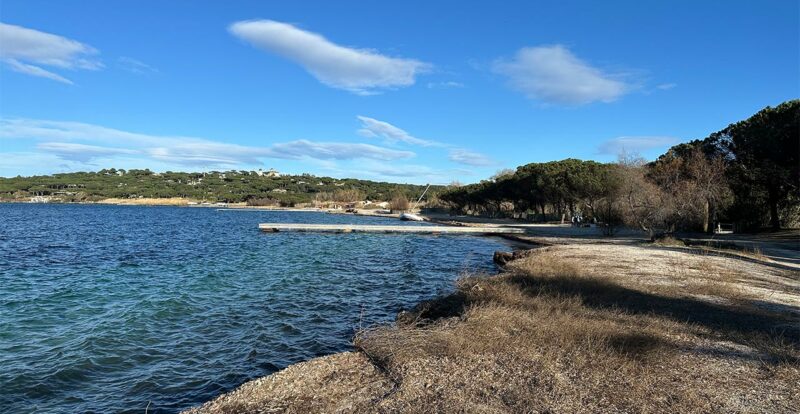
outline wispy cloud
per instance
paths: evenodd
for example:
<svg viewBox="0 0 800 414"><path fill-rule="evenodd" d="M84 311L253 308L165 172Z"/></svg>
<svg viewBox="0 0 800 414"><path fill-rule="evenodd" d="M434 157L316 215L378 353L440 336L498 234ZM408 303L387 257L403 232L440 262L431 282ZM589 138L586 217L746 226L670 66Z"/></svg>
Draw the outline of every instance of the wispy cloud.
<svg viewBox="0 0 800 414"><path fill-rule="evenodd" d="M597 150L597 154L616 155L626 152L638 152L656 148L667 147L678 143L681 139L667 136L623 136L607 140L599 145Z"/></svg>
<svg viewBox="0 0 800 414"><path fill-rule="evenodd" d="M463 88L466 86L462 83L453 81L445 81L441 82L430 82L426 84L429 89L446 89Z"/></svg>
<svg viewBox="0 0 800 414"><path fill-rule="evenodd" d="M458 149L452 149L449 153L449 159L454 162L472 166L490 166L495 164L495 162L487 156L479 153L457 148Z"/></svg>
<svg viewBox="0 0 800 414"><path fill-rule="evenodd" d="M399 159L411 158L415 156L414 152L394 150L367 144L355 143L337 143L315 142L304 140L298 140L285 143L276 144L267 149L267 155L273 158L298 159L305 158L312 158L326 160L342 160L362 158L387 161Z"/></svg>
<svg viewBox="0 0 800 414"><path fill-rule="evenodd" d="M436 146L443 146L444 144L429 140L421 139L413 136L404 130L393 125L387 122L360 115L356 118L361 121L362 127L357 131L359 135L369 138L381 138L391 143L402 142L413 145L417 145L425 147Z"/></svg>
<svg viewBox="0 0 800 414"><path fill-rule="evenodd" d="M342 89L358 94L374 94L383 90L414 85L417 75L429 70L432 65L413 59L389 57L372 50L347 47L333 43L321 35L300 29L290 24L269 20L250 20L233 23L228 29L232 34L260 48L288 59L302 66L323 84L335 88Z"/></svg>
<svg viewBox="0 0 800 414"><path fill-rule="evenodd" d="M323 142L300 140L278 143L268 146L245 146L200 138L153 135L129 132L86 123L23 119L0 119L0 139L29 139L38 141L37 150L55 155L64 160L78 162L87 162L96 158L122 155L148 159L174 165L231 167L239 165L259 165L263 159L356 160L360 159L386 161L412 158L416 154L410 151L402 151L361 143Z"/></svg>
<svg viewBox="0 0 800 414"><path fill-rule="evenodd" d="M139 74L146 74L157 73L158 71L157 69L139 60L132 58L123 56L118 58L117 61L118 65L123 69L132 73Z"/></svg>
<svg viewBox="0 0 800 414"><path fill-rule="evenodd" d="M667 90L675 88L678 85L675 83L664 83L656 86L657 89L663 90Z"/></svg>
<svg viewBox="0 0 800 414"><path fill-rule="evenodd" d="M526 47L519 50L511 60L501 59L494 62L492 71L508 77L511 85L531 99L551 104L580 105L596 102L612 102L631 90L632 86L625 82L622 74L606 73L582 60L562 45L552 45L550 46Z"/></svg>
<svg viewBox="0 0 800 414"><path fill-rule="evenodd" d="M49 79L68 84L73 84L69 79L41 67L47 66L65 69L99 70L105 66L94 56L99 52L92 47L77 41L60 36L23 27L4 23L0 23L0 59L13 70L30 75Z"/></svg>
<svg viewBox="0 0 800 414"><path fill-rule="evenodd" d="M407 144L425 147L435 147L448 149L448 159L453 162L471 166L489 166L496 163L487 156L483 154L465 149L457 146L437 141L418 138L398 127L387 122L360 115L356 118L362 122L362 127L356 132L360 135L369 138L381 138L390 143L402 142Z"/></svg>
<svg viewBox="0 0 800 414"><path fill-rule="evenodd" d="M88 162L95 158L124 154L138 154L139 151L121 148L106 147L66 142L45 142L37 145L38 149L58 156L63 159L81 162Z"/></svg>
<svg viewBox="0 0 800 414"><path fill-rule="evenodd" d="M5 62L9 68L17 72L37 77L46 78L70 85L75 84L70 80L65 78L57 74L46 70L40 67L20 62L15 59L6 59Z"/></svg>
<svg viewBox="0 0 800 414"><path fill-rule="evenodd" d="M374 161L369 161L364 164L362 169L354 171L357 175L367 177L373 179L390 180L395 180L399 178L408 179L420 183L445 183L453 180L457 177L469 176L474 174L473 171L464 169L437 169L426 165L410 164L402 164L388 165L384 163L378 163Z"/></svg>

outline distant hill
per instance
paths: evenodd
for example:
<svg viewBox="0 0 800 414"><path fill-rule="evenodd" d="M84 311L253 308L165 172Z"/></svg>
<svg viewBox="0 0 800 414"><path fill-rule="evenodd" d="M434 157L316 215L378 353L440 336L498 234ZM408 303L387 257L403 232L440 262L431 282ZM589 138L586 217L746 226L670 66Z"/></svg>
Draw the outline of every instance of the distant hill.
<svg viewBox="0 0 800 414"><path fill-rule="evenodd" d="M328 177L320 177L307 174L293 176L257 171L168 172L158 173L147 170L134 169L130 170L104 169L96 172L79 172L27 177L0 178L0 201L26 201L35 196L50 197L53 201L72 202L90 202L110 198L169 198L178 197L205 201L233 203L259 199L272 199L288 205L309 202L320 194L324 197L348 190L355 190L367 200L386 201L397 195L402 195L410 199L417 199L426 186L353 179L339 179ZM434 192L440 189L431 187Z"/></svg>

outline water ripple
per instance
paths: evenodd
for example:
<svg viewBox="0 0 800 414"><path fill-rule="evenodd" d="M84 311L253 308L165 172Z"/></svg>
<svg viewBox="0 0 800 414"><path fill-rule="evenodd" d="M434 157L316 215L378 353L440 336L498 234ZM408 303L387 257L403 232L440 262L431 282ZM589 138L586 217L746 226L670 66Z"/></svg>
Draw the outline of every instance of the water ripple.
<svg viewBox="0 0 800 414"><path fill-rule="evenodd" d="M259 233L258 222L354 223L399 224L386 219L293 212L222 212L199 208L0 204L0 367L0 412L31 413L92 412L142 412L150 401L150 413L172 413L203 402L250 379L277 371L289 364L349 348L355 327L390 321L399 310L452 288L452 282L462 270L492 270L491 252L508 247L498 240L464 236L457 237L405 235Z"/></svg>

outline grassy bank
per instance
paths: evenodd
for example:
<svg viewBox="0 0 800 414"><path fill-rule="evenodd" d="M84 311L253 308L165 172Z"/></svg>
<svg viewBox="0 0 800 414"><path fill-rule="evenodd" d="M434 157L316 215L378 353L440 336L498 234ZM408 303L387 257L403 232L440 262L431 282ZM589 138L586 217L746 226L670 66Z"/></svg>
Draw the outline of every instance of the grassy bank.
<svg viewBox="0 0 800 414"><path fill-rule="evenodd" d="M476 275L461 278L454 294L418 305L414 311L401 314L395 324L363 330L355 338L356 351L312 360L247 384L196 409L194 413L279 412L739 412L767 413L798 412L800 399L800 274L762 264L658 247L607 245L563 245L538 249L526 257L510 263L502 274L491 277Z"/></svg>

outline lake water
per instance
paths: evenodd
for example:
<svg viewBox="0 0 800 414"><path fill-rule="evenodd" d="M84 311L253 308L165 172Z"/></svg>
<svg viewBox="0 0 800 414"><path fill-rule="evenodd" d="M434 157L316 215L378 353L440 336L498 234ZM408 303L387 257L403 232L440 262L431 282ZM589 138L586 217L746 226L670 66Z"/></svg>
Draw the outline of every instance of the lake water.
<svg viewBox="0 0 800 414"><path fill-rule="evenodd" d="M494 250L510 250L500 239L478 237L362 234L260 233L256 225L261 222L400 224L397 220L299 212L218 211L208 208L0 204L0 412L28 413L127 412L143 413L149 402L149 413L169 413L197 405L252 378L270 374L292 363L348 349L356 327L392 321L398 311L452 289L453 282L462 271L495 271L490 257Z"/></svg>

